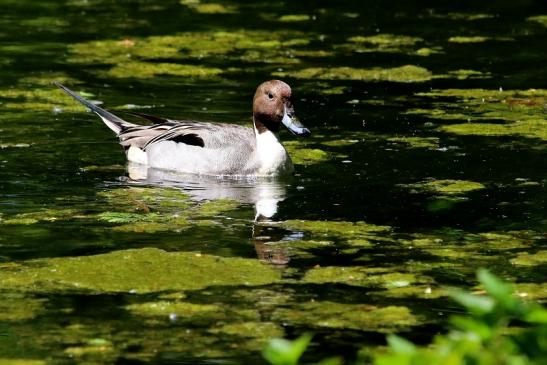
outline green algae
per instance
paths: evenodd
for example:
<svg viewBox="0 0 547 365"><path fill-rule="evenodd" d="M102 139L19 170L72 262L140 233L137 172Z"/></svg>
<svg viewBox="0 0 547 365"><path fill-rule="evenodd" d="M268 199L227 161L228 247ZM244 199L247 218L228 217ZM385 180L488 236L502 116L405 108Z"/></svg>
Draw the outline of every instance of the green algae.
<svg viewBox="0 0 547 365"><path fill-rule="evenodd" d="M526 18L527 21L536 22L546 27L547 27L547 15L540 15L536 16L533 16Z"/></svg>
<svg viewBox="0 0 547 365"><path fill-rule="evenodd" d="M232 14L237 13L238 8L234 5L226 5L218 3L203 3L198 0L181 0L180 3L186 6L196 12L202 14Z"/></svg>
<svg viewBox="0 0 547 365"><path fill-rule="evenodd" d="M289 220L282 222L282 226L295 230L302 230L320 236L335 236L354 239L370 236L380 233L387 233L391 231L390 226L382 226L361 222L333 221L321 221L299 220Z"/></svg>
<svg viewBox="0 0 547 365"><path fill-rule="evenodd" d="M309 15L303 14L293 14L289 15L284 15L279 18L279 21L282 22L301 22L308 21L311 19Z"/></svg>
<svg viewBox="0 0 547 365"><path fill-rule="evenodd" d="M108 76L119 78L127 78L131 77L140 78L151 78L160 75L167 75L187 77L205 78L209 78L217 76L223 72L221 69L201 66L169 63L159 63L145 62L132 61L128 62L123 62L108 70L106 74Z"/></svg>
<svg viewBox="0 0 547 365"><path fill-rule="evenodd" d="M215 200L208 201L200 205L198 210L196 211L196 215L203 216L211 217L216 216L223 213L237 209L240 205L242 204L234 200L226 199L219 199Z"/></svg>
<svg viewBox="0 0 547 365"><path fill-rule="evenodd" d="M430 71L422 67L411 65L405 65L400 67L388 68L371 68L367 69L347 67L339 67L323 68L317 67L288 72L274 72L273 75L283 77L288 76L300 79L340 80L373 81L384 81L406 83L430 81L434 76Z"/></svg>
<svg viewBox="0 0 547 365"><path fill-rule="evenodd" d="M181 252L167 252L153 248L144 248L118 251L100 255L76 257L29 260L16 269L0 269L0 289L14 291L38 293L69 292L116 293L150 293L170 290L174 291L197 290L212 286L242 285L251 286L270 284L280 279L280 273L272 267L266 266L252 259L218 257L210 255Z"/></svg>
<svg viewBox="0 0 547 365"><path fill-rule="evenodd" d="M516 255L518 256L510 260L512 264L519 266L534 266L547 264L547 251L543 250L533 253L523 252Z"/></svg>
<svg viewBox="0 0 547 365"><path fill-rule="evenodd" d="M46 361L42 360L26 359L6 358L0 358L0 365L46 365L47 363Z"/></svg>
<svg viewBox="0 0 547 365"><path fill-rule="evenodd" d="M468 193L474 191L483 189L487 188L482 184L477 182L461 180L453 180L448 179L444 180L432 180L414 184L408 184L403 186L414 189L418 191L423 191L438 195L456 196Z"/></svg>
<svg viewBox="0 0 547 365"><path fill-rule="evenodd" d="M215 77L225 72L217 68L191 64L163 63L157 61L162 59L177 60L188 60L217 59L224 62L228 59L249 62L263 62L294 63L299 61L289 51L308 44L310 40L301 32L280 30L273 32L254 30L235 30L233 31L210 31L181 33L173 35L155 36L117 40L103 40L74 44L69 46L69 62L80 64L100 64L114 66L106 74L115 77L139 77L148 78L157 75L176 75L186 77Z"/></svg>
<svg viewBox="0 0 547 365"><path fill-rule="evenodd" d="M386 34L377 34L370 36L356 36L348 38L348 41L354 46L349 46L356 52L362 53L369 52L383 52L388 53L409 52L409 49L413 49L416 44L423 42L423 38L402 35Z"/></svg>
<svg viewBox="0 0 547 365"><path fill-rule="evenodd" d="M134 314L148 317L149 316L154 316L167 317L174 314L179 318L193 318L199 316L209 316L217 312L221 312L222 310L221 306L210 304L198 304L186 302L170 301L158 301L154 302L149 302L129 305L124 308Z"/></svg>
<svg viewBox="0 0 547 365"><path fill-rule="evenodd" d="M484 79L491 78L491 74L474 70L464 69L460 69L458 70L448 71L446 74L448 78L454 78L459 80L474 79Z"/></svg>
<svg viewBox="0 0 547 365"><path fill-rule="evenodd" d="M59 220L64 220L76 218L81 218L81 212L77 210L68 208L50 208L28 213L22 213L12 216L1 221L1 223L11 225L25 225L34 224L40 222L53 222Z"/></svg>
<svg viewBox="0 0 547 365"><path fill-rule="evenodd" d="M270 338L283 336L284 330L277 324L270 322L259 322L253 321L249 322L232 323L210 329L209 332L216 334L220 334L234 336L243 337L260 338L264 343Z"/></svg>
<svg viewBox="0 0 547 365"><path fill-rule="evenodd" d="M388 289L404 287L417 284L423 284L430 280L422 278L419 279L416 275L411 273L391 272L387 272L387 270L370 269L362 266L350 267L344 267L332 266L330 267L321 267L308 270L302 280L303 282L316 284L329 283L341 283L358 286L367 287L372 287Z"/></svg>
<svg viewBox="0 0 547 365"><path fill-rule="evenodd" d="M467 120L467 123L443 125L437 129L443 132L464 135L500 136L509 136L524 137L542 140L547 140L547 125L544 114L544 106L547 102L547 91L542 89L516 90L505 91L501 90L473 89L447 89L443 90L435 90L425 93L418 93L417 95L433 99L433 109L409 109L406 114L421 114L436 119L456 119ZM492 120L504 121L504 123L491 123ZM450 98L456 98L457 102L452 102Z"/></svg>
<svg viewBox="0 0 547 365"><path fill-rule="evenodd" d="M500 136L521 136L531 138L535 138L543 140L547 140L547 123L545 119L540 119L536 120L518 121L517 122L505 124L479 123L456 124L439 127L439 130L444 132L462 135Z"/></svg>
<svg viewBox="0 0 547 365"><path fill-rule="evenodd" d="M453 36L448 39L449 42L456 43L480 43L485 42L492 39L493 38L482 36Z"/></svg>
<svg viewBox="0 0 547 365"><path fill-rule="evenodd" d="M0 321L20 321L33 319L45 312L45 303L47 303L47 299L38 299L22 295L14 294L9 295L3 293L0 297Z"/></svg>
<svg viewBox="0 0 547 365"><path fill-rule="evenodd" d="M406 145L412 148L422 148L435 150L439 148L439 138L433 137L416 137L392 137L387 139L388 141L393 142L400 144Z"/></svg>
<svg viewBox="0 0 547 365"><path fill-rule="evenodd" d="M300 147L301 143L292 141L284 143L284 146L291 157L294 164L301 165L308 165L322 162L330 160L329 154L325 151L318 149L308 148L304 148Z"/></svg>
<svg viewBox="0 0 547 365"><path fill-rule="evenodd" d="M383 333L404 330L421 322L407 307L397 306L378 307L365 304L347 304L325 301L312 301L300 304L292 308L280 308L275 311L273 315L275 319L308 326L310 325L321 328L342 329L349 329L365 331L377 331Z"/></svg>
<svg viewBox="0 0 547 365"><path fill-rule="evenodd" d="M16 110L47 111L51 112L62 111L80 112L85 111L84 107L76 103L72 99L59 89L51 87L47 88L24 88L16 88L0 89L0 100L5 99L3 107Z"/></svg>

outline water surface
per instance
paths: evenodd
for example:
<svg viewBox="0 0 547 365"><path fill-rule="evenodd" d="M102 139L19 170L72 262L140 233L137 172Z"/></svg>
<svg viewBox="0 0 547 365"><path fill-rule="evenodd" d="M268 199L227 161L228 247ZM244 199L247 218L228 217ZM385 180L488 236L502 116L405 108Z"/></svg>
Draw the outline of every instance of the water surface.
<svg viewBox="0 0 547 365"><path fill-rule="evenodd" d="M2 1L0 36L0 260L0 359L24 359L47 363L260 363L260 352L268 338L315 332L311 358L354 353L361 348L372 351L385 344L386 333L398 333L422 343L444 328L446 316L460 310L445 297L447 285L473 289L475 268L484 267L515 282L521 296L542 302L547 298L545 238L546 120L547 95L544 46L547 33L547 9L541 1L497 1L495 5L438 6L435 2L406 3L330 1L291 3L279 2L133 1L120 4L101 1ZM132 180L117 140L99 120L50 84L55 79L112 109L128 109L157 115L250 125L251 98L258 83L278 77L292 85L297 115L313 133L309 139L297 140L284 130L281 134L296 165L296 175L290 179L257 181L185 178L177 183L154 171L143 181Z"/></svg>

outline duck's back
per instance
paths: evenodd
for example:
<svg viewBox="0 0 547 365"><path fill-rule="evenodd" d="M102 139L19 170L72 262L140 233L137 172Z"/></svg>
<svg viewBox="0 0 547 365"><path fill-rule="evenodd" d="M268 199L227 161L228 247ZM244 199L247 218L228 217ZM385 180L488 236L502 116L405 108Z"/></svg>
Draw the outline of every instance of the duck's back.
<svg viewBox="0 0 547 365"><path fill-rule="evenodd" d="M175 125L169 129L170 132L162 133L164 137L151 139L142 149L146 154L147 166L155 168L190 173L212 175L243 175L254 174L259 167L258 161L256 157L256 142L253 129L236 125L195 122L173 121Z"/></svg>

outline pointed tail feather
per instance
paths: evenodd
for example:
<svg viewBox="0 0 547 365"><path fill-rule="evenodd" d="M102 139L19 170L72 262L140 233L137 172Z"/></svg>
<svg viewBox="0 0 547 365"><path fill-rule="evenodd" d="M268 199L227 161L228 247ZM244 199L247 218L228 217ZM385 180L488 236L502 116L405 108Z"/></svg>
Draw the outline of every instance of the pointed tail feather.
<svg viewBox="0 0 547 365"><path fill-rule="evenodd" d="M131 127L135 126L134 124L127 122L115 115L101 108L87 100L82 97L58 82L53 83L66 93L81 103L99 116L108 127L118 135L124 130Z"/></svg>

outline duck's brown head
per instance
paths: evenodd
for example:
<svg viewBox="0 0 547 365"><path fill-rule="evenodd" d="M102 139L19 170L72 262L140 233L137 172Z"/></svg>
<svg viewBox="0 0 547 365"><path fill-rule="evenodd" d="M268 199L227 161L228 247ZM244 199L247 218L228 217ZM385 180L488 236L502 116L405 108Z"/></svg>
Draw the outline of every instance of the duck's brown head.
<svg viewBox="0 0 547 365"><path fill-rule="evenodd" d="M253 119L258 133L263 133L267 131L278 132L281 124L283 124L294 134L300 136L308 136L312 133L301 124L294 114L294 110L291 99L291 89L289 85L282 81L278 80L270 80L259 85L253 99Z"/></svg>

